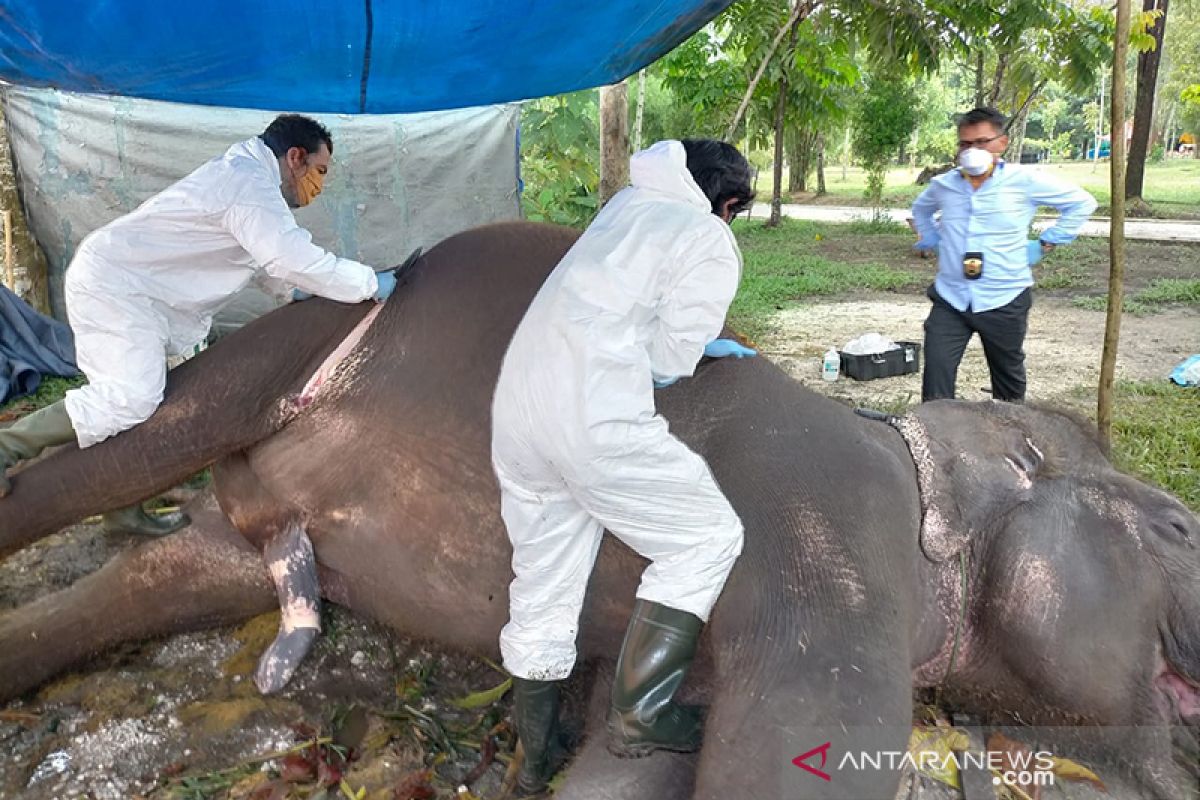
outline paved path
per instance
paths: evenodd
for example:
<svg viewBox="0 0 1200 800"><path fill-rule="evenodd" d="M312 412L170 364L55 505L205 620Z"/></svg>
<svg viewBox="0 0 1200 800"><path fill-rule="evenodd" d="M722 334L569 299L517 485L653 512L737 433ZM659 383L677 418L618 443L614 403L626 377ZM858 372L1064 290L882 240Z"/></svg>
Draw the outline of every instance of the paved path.
<svg viewBox="0 0 1200 800"><path fill-rule="evenodd" d="M1200 242L1200 222L1129 218L1125 224L1125 235L1130 239L1161 241ZM830 222L846 222L870 217L870 209L863 207L846 207L785 204L781 207L783 215L792 218ZM1081 228L1080 235L1092 237L1108 237L1110 222L1108 217L1093 217ZM888 209L892 219L903 224L911 215L908 208ZM755 202L751 215L756 218L764 218L769 215L769 203ZM1039 231L1051 225L1054 217L1038 216L1033 225Z"/></svg>

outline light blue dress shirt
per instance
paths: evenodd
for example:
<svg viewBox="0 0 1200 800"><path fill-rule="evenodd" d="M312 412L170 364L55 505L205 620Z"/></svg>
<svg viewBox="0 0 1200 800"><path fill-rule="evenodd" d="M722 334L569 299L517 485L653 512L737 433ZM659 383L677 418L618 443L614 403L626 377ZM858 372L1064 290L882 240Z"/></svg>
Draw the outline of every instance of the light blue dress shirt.
<svg viewBox="0 0 1200 800"><path fill-rule="evenodd" d="M1057 223L1038 237L1048 244L1061 245L1071 241L1098 204L1088 192L1049 176L1038 170L1000 162L990 177L976 190L957 168L934 178L911 208L920 239L917 248L938 250L938 271L935 281L936 292L956 310L982 312L1005 306L1034 283L1027 248L1030 225L1038 206L1051 206L1061 213ZM974 281L963 276L962 260L966 252L983 252L984 266L982 275ZM940 223L934 221L934 213L941 210Z"/></svg>

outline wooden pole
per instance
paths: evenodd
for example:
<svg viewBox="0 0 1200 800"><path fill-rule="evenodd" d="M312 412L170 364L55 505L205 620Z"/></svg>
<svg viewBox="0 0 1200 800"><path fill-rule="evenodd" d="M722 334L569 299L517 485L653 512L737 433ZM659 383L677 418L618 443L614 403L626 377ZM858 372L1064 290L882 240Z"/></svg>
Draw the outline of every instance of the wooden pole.
<svg viewBox="0 0 1200 800"><path fill-rule="evenodd" d="M627 83L623 82L600 88L600 124L601 130L599 199L601 206L629 183L629 147Z"/></svg>
<svg viewBox="0 0 1200 800"><path fill-rule="evenodd" d="M10 290L16 291L14 272L15 267L14 260L13 235L12 227L13 223L11 210L3 210L3 219L5 250L5 264L7 281L7 285Z"/></svg>
<svg viewBox="0 0 1200 800"><path fill-rule="evenodd" d="M1123 280L1125 264L1125 239L1124 235L1126 154L1125 129L1125 67L1130 35L1130 0L1117 0L1116 30L1113 52L1113 73L1111 103L1110 218L1110 277L1105 332L1097 406L1097 423L1101 438L1106 447L1111 446L1111 435L1115 370L1123 302Z"/></svg>

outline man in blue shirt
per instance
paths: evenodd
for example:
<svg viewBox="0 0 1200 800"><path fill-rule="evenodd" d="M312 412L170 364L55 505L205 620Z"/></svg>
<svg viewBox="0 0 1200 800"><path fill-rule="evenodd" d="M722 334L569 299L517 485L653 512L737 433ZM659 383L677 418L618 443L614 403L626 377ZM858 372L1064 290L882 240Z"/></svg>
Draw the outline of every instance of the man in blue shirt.
<svg viewBox="0 0 1200 800"><path fill-rule="evenodd" d="M919 239L915 249L938 252L938 273L927 293L934 304L925 323L925 358L922 399L954 398L957 370L972 334L979 333L991 377L992 397L1017 403L1024 399L1026 387L1024 343L1034 283L1031 266L1056 246L1071 242L1097 204L1088 193L1031 169L1005 163L1001 157L1008 144L1005 117L993 108L976 108L961 116L958 123L958 169L936 177L914 203L912 211ZM1036 240L1028 240L1031 221L1038 206L1051 206L1060 212L1059 220ZM934 213L941 210L940 222L934 222Z"/></svg>

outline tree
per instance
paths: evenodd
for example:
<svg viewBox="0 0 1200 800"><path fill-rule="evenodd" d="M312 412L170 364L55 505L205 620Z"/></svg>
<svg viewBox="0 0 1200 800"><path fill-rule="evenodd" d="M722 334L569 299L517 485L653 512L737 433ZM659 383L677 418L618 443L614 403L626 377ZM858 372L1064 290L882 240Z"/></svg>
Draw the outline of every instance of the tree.
<svg viewBox="0 0 1200 800"><path fill-rule="evenodd" d="M583 91L535 100L525 104L522 110L522 203L526 216L530 219L584 227L596 212L599 171L598 97L596 89Z"/></svg>
<svg viewBox="0 0 1200 800"><path fill-rule="evenodd" d="M1147 15L1154 15L1148 33L1150 40L1146 47L1139 52L1137 66L1137 94L1134 111L1133 125L1124 191L1125 199L1141 201L1144 183L1144 170L1150 142L1158 74L1165 32L1168 4L1168 0L1143 0L1143 18Z"/></svg>
<svg viewBox="0 0 1200 800"><path fill-rule="evenodd" d="M1112 140L1110 222L1110 273L1104 342L1102 354L1097 406L1097 424L1100 436L1106 447L1110 444L1111 434L1114 379L1124 292L1123 279L1125 266L1124 201L1125 140L1123 135L1114 135ZM1130 0L1117 0L1116 25L1113 53L1113 75L1111 108L1112 120L1111 130L1115 132L1125 130L1125 66L1130 27Z"/></svg>
<svg viewBox="0 0 1200 800"><path fill-rule="evenodd" d="M882 206L882 197L887 167L904 143L910 138L917 123L916 101L917 97L908 80L872 75L867 79L864 93L855 111L854 122L854 149L867 172L867 186L864 195L870 202L877 216Z"/></svg>

